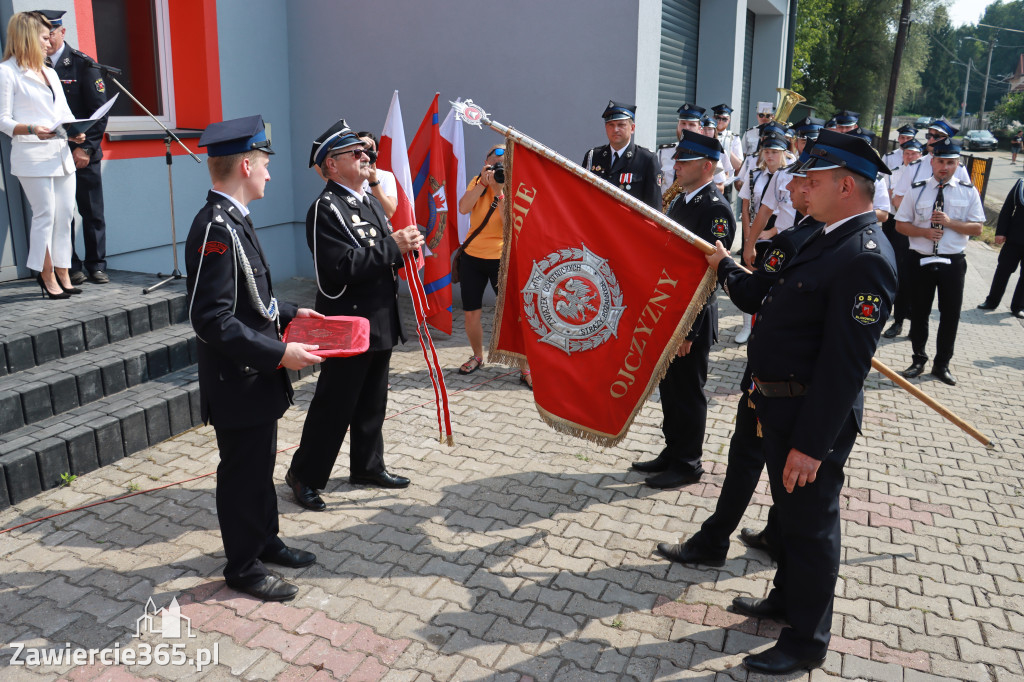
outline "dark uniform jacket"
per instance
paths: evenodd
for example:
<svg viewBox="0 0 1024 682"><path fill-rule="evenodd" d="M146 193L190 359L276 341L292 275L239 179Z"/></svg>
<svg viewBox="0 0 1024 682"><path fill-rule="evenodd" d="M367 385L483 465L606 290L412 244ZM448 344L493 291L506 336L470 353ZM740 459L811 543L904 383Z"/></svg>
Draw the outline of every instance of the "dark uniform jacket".
<svg viewBox="0 0 1024 682"><path fill-rule="evenodd" d="M595 174L621 189L637 199L656 209L661 209L661 170L656 154L645 148L636 145L632 138L629 143L621 152L616 164L611 167L612 151L609 144L593 148L587 152L582 165Z"/></svg>
<svg viewBox="0 0 1024 682"><path fill-rule="evenodd" d="M669 207L667 216L697 236L712 244L717 240L721 240L725 245L731 243L735 228L735 219L729 205L712 180L700 190L686 203L686 194L680 193ZM718 311L716 294L713 292L687 335L686 339L710 347L718 340Z"/></svg>
<svg viewBox="0 0 1024 682"><path fill-rule="evenodd" d="M99 70L92 66L92 60L86 55L74 49L66 43L58 61L53 67L61 81L69 107L76 118L87 118L107 101L105 82ZM103 157L100 144L108 122L108 115L95 123L86 133L86 141L80 145L69 141L70 148L81 147L89 151L94 163Z"/></svg>
<svg viewBox="0 0 1024 682"><path fill-rule="evenodd" d="M897 279L894 251L877 224L873 211L854 217L827 234L816 234L789 263L764 300L748 345L748 357L753 377L765 381L795 381L807 387L804 396L793 398L762 398L757 401L758 418L775 429L792 434L790 446L820 461L829 453L844 422L853 413L859 426L863 400L863 384L896 293Z"/></svg>
<svg viewBox="0 0 1024 682"><path fill-rule="evenodd" d="M799 251L810 236L823 227L823 223L805 215L795 226L777 234L771 241L764 258L759 261L759 267L751 273L747 273L732 258L723 258L719 263L717 273L719 282L733 303L742 311L749 314L756 314L772 286Z"/></svg>
<svg viewBox="0 0 1024 682"><path fill-rule="evenodd" d="M369 350L388 350L405 338L398 312L398 294L397 269L403 266L402 254L391 235L390 224L382 207L376 198L367 194L368 206L362 203L348 190L330 180L306 214L306 240L313 256L318 287L316 310L326 315L364 316L370 323Z"/></svg>
<svg viewBox="0 0 1024 682"><path fill-rule="evenodd" d="M996 227L996 235L1005 237L1008 244L1024 245L1024 181L1018 180L1009 193L999 214Z"/></svg>
<svg viewBox="0 0 1024 682"><path fill-rule="evenodd" d="M198 364L202 417L217 428L238 429L261 424L278 419L291 404L292 390L286 371L278 368L286 347L278 335L277 325L260 314L253 303L240 256L229 228L234 230L246 258L261 300L269 307L272 296L272 285L266 259L252 226L233 203L220 194L210 191L204 206L194 218L185 246L189 318L198 339ZM296 314L296 305L280 303L280 327L282 331Z"/></svg>

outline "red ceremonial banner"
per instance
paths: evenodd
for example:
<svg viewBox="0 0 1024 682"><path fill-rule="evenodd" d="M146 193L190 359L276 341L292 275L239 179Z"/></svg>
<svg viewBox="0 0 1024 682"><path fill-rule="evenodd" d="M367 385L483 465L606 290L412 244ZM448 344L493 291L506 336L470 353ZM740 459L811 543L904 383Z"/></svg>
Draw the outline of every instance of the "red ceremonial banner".
<svg viewBox="0 0 1024 682"><path fill-rule="evenodd" d="M637 412L657 385L716 283L700 249L563 167L509 138L505 164L509 178L506 195L505 238L496 323L490 347L490 360L512 364L524 356L528 359L534 382L534 395L541 417L556 430L609 446L623 440Z"/></svg>

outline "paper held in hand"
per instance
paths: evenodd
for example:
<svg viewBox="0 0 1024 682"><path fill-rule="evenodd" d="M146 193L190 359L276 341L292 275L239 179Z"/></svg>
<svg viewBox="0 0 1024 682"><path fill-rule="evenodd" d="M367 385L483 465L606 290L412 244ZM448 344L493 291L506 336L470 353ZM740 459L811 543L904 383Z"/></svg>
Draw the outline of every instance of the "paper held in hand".
<svg viewBox="0 0 1024 682"><path fill-rule="evenodd" d="M73 138L80 134L84 133L108 113L116 101L119 93L115 93L114 96L96 110L89 118L83 119L66 119L56 122L52 128L54 133L59 137L64 138Z"/></svg>

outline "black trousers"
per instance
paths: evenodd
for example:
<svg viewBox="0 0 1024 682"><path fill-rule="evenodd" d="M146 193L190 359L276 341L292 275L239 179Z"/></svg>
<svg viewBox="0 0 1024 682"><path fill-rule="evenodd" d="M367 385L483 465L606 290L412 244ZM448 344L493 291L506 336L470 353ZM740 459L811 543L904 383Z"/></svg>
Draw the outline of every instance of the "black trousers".
<svg viewBox="0 0 1024 682"><path fill-rule="evenodd" d="M857 423L851 411L830 451L820 465L814 482L787 493L783 485L782 475L790 449L790 433L785 427L776 430L762 418L763 446L774 505L778 518L780 557L769 601L783 608L788 625L780 634L778 645L783 651L802 658L824 658L830 641L834 599L841 553L840 494L844 481L843 467L857 437ZM799 410L800 399L785 398L767 399L792 401L792 410Z"/></svg>
<svg viewBox="0 0 1024 682"><path fill-rule="evenodd" d="M259 558L262 554L274 552L284 546L279 537L277 498L273 477L277 445L277 420L271 423L242 429L215 428L220 455L216 485L216 506L227 562L224 572L227 583L234 587L250 585L259 581L269 573Z"/></svg>
<svg viewBox="0 0 1024 682"><path fill-rule="evenodd" d="M371 351L351 357L327 359L322 363L315 393L308 410L299 446L294 455L290 469L295 478L315 489L322 489L326 487L347 431L351 429L350 458L350 475L378 474L384 470L382 427L388 400L388 373L392 350L383 351Z"/></svg>
<svg viewBox="0 0 1024 682"><path fill-rule="evenodd" d="M1024 244L1014 244L1007 242L1002 245L998 258L997 264L990 290L985 301L993 306L998 306L1002 298L1011 276L1024 261ZM1019 278L1010 303L1010 307L1013 312L1024 310L1024 268Z"/></svg>
<svg viewBox="0 0 1024 682"><path fill-rule="evenodd" d="M892 316L893 322L901 322L911 318L911 285L908 281L909 238L895 230L895 218L891 215L889 219L883 224L883 233L889 240L894 250L896 259L898 279L898 286Z"/></svg>
<svg viewBox="0 0 1024 682"><path fill-rule="evenodd" d="M738 402L734 432L730 441L725 479L714 512L702 525L700 530L688 541L724 556L727 552L731 535L738 527L754 493L765 463L761 440L757 433L757 419L755 410L751 405L746 388L750 386L750 371L748 366L741 383L742 393ZM766 529L769 544L778 546L777 513L773 505L770 511Z"/></svg>
<svg viewBox="0 0 1024 682"><path fill-rule="evenodd" d="M76 171L76 202L83 221L84 261L80 260L75 249L76 226L72 220L72 271L79 271L85 268L89 273L107 269L106 252L104 206L100 168L100 160L95 160L87 166Z"/></svg>
<svg viewBox="0 0 1024 682"><path fill-rule="evenodd" d="M665 453L672 459L671 469L687 473L702 471L701 461L707 416L707 399L704 392L708 371L710 347L695 341L689 353L672 361L665 376L659 386L663 416L663 432L666 444Z"/></svg>
<svg viewBox="0 0 1024 682"><path fill-rule="evenodd" d="M952 262L948 264L930 264L922 266L918 261L926 256L911 251L908 266L912 282L911 327L909 336L912 346L913 362L924 363L929 359L925 349L929 334L929 320L935 295L938 294L938 306L940 317L937 333L934 367L947 367L953 355L962 304L966 270L966 257L962 254L947 256Z"/></svg>

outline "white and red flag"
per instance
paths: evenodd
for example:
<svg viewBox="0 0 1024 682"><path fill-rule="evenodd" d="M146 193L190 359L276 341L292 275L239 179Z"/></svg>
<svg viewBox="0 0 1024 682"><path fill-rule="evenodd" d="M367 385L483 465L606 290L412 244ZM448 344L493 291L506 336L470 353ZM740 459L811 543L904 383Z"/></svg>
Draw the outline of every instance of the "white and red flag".
<svg viewBox="0 0 1024 682"><path fill-rule="evenodd" d="M457 208L459 203L466 191L466 171L463 127L463 123L453 108L448 114L441 126L440 131L442 142L442 148L445 158L445 172L449 188L449 200L451 205ZM462 243L468 234L470 226L470 215L461 213L456 210L458 225L458 244Z"/></svg>
<svg viewBox="0 0 1024 682"><path fill-rule="evenodd" d="M412 181L403 122L399 100L399 92L395 90L381 136L378 152L377 168L391 172L395 176L398 194L396 213L391 217L392 224L397 230L416 224L413 200ZM416 251L416 270L423 267L423 255L421 251ZM399 274L406 279L404 268Z"/></svg>

